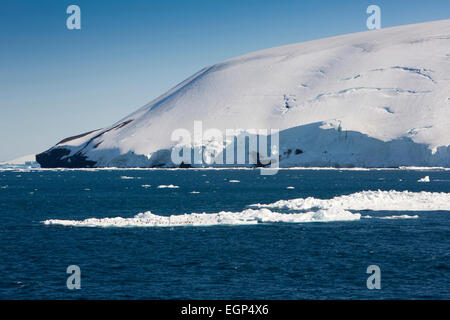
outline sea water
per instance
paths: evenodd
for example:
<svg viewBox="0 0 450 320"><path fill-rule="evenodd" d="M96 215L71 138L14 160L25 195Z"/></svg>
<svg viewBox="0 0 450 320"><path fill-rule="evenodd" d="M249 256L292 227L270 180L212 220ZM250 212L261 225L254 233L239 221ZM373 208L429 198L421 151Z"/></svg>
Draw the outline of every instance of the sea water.
<svg viewBox="0 0 450 320"><path fill-rule="evenodd" d="M0 299L308 299L450 299L450 170L280 170L275 176L261 176L259 170L184 170L2 170L0 174ZM80 267L81 290L69 290L66 284L70 264ZM366 269L372 265L379 266L381 289L368 290Z"/></svg>

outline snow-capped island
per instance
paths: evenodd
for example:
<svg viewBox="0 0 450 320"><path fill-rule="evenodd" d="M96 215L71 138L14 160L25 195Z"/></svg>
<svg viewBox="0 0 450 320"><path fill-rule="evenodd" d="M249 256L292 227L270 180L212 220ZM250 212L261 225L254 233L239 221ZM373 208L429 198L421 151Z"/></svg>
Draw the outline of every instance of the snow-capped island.
<svg viewBox="0 0 450 320"><path fill-rule="evenodd" d="M229 128L279 129L279 166L284 167L301 166L348 167L450 166L450 19L345 35L269 49L248 54L205 68L153 101L109 127L67 138L35 157L43 168L62 167L174 167L170 155L175 142L170 139L174 129L184 128L192 132L194 121L202 121L204 129L215 128L224 131Z"/></svg>

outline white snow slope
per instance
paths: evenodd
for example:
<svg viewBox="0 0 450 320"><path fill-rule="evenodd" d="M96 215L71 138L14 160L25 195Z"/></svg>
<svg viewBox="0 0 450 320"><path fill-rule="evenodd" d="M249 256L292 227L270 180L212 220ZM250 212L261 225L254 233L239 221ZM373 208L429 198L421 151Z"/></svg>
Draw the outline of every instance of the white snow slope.
<svg viewBox="0 0 450 320"><path fill-rule="evenodd" d="M34 155L28 155L16 159L4 162L0 162L0 169L6 169L10 168L15 169L39 168L39 164L36 161L36 156Z"/></svg>
<svg viewBox="0 0 450 320"><path fill-rule="evenodd" d="M60 158L70 167L71 156L81 155L95 166L136 167L171 166L170 150L176 142L171 141L171 133L179 127L193 132L194 120L203 120L203 128L234 129L280 129L280 166L348 166L371 167L408 166L450 166L450 19L346 35L269 49L252 53L205 68L166 93L110 127L59 144L48 151L66 149L71 151Z"/></svg>

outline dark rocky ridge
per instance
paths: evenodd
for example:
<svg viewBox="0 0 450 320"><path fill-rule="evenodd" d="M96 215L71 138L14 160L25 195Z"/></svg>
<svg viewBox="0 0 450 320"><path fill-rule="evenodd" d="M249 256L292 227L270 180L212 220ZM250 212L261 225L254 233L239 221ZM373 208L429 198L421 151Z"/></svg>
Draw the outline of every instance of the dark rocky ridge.
<svg viewBox="0 0 450 320"><path fill-rule="evenodd" d="M46 151L36 155L36 160L42 168L92 168L96 166L96 161L87 160L87 156L83 152L89 145L104 134L112 130L121 128L132 122L134 119L130 119L108 129L103 131L102 129L94 130L74 136L66 138L57 143L56 146ZM71 152L70 150L60 145L86 136L97 131L101 132L88 140L78 152L69 157L67 157ZM104 141L98 141L93 147L94 150Z"/></svg>
<svg viewBox="0 0 450 320"><path fill-rule="evenodd" d="M70 150L62 147L57 147L48 150L42 153L36 155L36 161L40 164L41 168L92 168L96 166L96 162L88 160L86 156L80 152L78 152L71 156L65 157L70 154Z"/></svg>

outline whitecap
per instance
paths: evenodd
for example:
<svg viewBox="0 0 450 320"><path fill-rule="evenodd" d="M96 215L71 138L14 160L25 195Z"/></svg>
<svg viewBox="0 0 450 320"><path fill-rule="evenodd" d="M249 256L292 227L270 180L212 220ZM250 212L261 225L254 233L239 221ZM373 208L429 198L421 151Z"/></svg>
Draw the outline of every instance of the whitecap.
<svg viewBox="0 0 450 320"><path fill-rule="evenodd" d="M124 180L139 179L140 179L140 177L136 177L126 176L121 176L120 178Z"/></svg>
<svg viewBox="0 0 450 320"><path fill-rule="evenodd" d="M171 185L160 185L156 188L178 188L180 187L175 185L169 184Z"/></svg>
<svg viewBox="0 0 450 320"><path fill-rule="evenodd" d="M380 219L417 219L420 217L417 215L412 215L414 216L408 215L395 215L391 216L377 217Z"/></svg>

